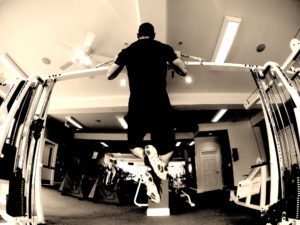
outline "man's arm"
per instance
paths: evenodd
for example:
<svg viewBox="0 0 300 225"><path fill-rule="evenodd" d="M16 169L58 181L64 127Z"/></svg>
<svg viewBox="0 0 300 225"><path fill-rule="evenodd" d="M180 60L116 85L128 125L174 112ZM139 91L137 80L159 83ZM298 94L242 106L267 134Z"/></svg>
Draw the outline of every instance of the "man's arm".
<svg viewBox="0 0 300 225"><path fill-rule="evenodd" d="M184 63L180 58L177 58L171 62L171 64L172 68L176 71L175 72L182 76L186 76L187 75L187 71L186 67Z"/></svg>
<svg viewBox="0 0 300 225"><path fill-rule="evenodd" d="M112 80L117 77L122 70L124 66L121 66L115 63L113 63L108 70L106 75L108 79L108 80Z"/></svg>

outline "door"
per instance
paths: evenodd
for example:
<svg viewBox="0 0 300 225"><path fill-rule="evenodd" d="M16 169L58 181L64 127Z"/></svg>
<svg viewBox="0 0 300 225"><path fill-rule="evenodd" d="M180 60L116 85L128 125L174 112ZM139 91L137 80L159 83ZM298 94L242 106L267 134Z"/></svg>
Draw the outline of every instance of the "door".
<svg viewBox="0 0 300 225"><path fill-rule="evenodd" d="M214 151L201 152L202 156L201 158L202 170L202 181L203 191L209 191L221 189L221 173L220 160L218 152L218 150L214 150Z"/></svg>
<svg viewBox="0 0 300 225"><path fill-rule="evenodd" d="M222 166L221 159L220 145L217 137L196 137L195 140L195 162L196 166L197 188L197 192L202 193L208 191L219 190L223 188L222 173L222 169L221 171Z"/></svg>
<svg viewBox="0 0 300 225"><path fill-rule="evenodd" d="M44 146L43 145L42 164L43 164L42 171L42 183L47 184L54 185L54 176L55 172L56 158L57 154L58 144L55 143L47 139L45 139Z"/></svg>

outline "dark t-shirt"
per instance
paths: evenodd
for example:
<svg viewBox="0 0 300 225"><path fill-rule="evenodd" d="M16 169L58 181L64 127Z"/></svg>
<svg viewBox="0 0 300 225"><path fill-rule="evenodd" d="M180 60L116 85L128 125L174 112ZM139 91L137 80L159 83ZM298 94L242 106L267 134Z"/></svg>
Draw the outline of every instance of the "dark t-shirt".
<svg viewBox="0 0 300 225"><path fill-rule="evenodd" d="M171 62L177 58L177 57L172 47L155 40L149 39L140 39L121 51L115 63L121 66L126 66L128 73L130 91L129 108L129 112L160 112L169 111L171 107L168 95L166 89L167 62Z"/></svg>

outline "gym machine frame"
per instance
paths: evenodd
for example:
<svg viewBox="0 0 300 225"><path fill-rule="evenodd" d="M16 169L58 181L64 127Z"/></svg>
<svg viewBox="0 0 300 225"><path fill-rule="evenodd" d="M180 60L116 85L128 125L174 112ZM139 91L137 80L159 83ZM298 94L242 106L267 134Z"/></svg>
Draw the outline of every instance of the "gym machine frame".
<svg viewBox="0 0 300 225"><path fill-rule="evenodd" d="M257 86L260 97L249 103L249 100L245 104L245 108L248 108L260 99L264 116L268 139L270 162L262 162L253 166L254 170L260 167L259 181L260 189L259 193L255 192L251 193L253 190L250 186L255 185L251 177L252 173L243 181L239 182L236 196L234 191L231 191L231 200L240 205L261 211L265 217L268 224L300 224L300 207L299 203L300 191L299 180L300 182L299 166L300 160L299 156L300 112L300 103L299 90L296 79L299 79L299 73L294 65L299 64L300 48L300 43L298 39L293 39L290 45L292 52L288 58L281 67L276 62L267 62L263 69L253 68L250 71ZM260 194L260 200L259 204L255 204L251 203L251 197L256 194ZM246 182L248 186L247 193L243 193L243 189ZM270 180L269 193L266 189L267 180ZM269 166L270 174L267 173L266 166ZM290 201L293 194L294 196L294 202ZM294 206L294 209L289 209Z"/></svg>
<svg viewBox="0 0 300 225"><path fill-rule="evenodd" d="M53 88L56 82L70 79L74 79L94 75L103 75L107 68L104 63L96 68L58 74L42 77L33 77L26 80L19 79L15 81L0 108L0 156L2 160L6 160L7 149L14 149L15 156L12 164L13 168L9 177L9 191L6 204L6 210L0 212L3 218L10 224L40 224L45 222L43 212L41 198L41 171L42 141L45 131L48 105ZM282 151L282 144L279 138L276 126L277 121L272 114L274 109L266 93L274 81L268 83L262 82L268 73L280 79L290 97L296 106L294 110L297 124L295 125L298 136L293 135L294 140L293 144L299 147L300 107L300 98L295 86L288 75L292 74L293 77L299 77L299 72L293 73L297 69L291 67L299 56L300 45L298 40L293 40L292 53L281 68L276 63L270 62L263 67L254 65L226 63L204 62L198 57L183 55L181 56L197 60L193 62L186 62L187 65L198 65L224 71L224 70L246 72L251 72L259 90L267 130L270 156L270 162L261 163L255 167L270 165L270 196L268 204L262 200L259 206L252 207L249 201L243 204L235 195L233 191L230 198L237 204L267 212L268 208L276 204L285 197L283 181L285 151ZM275 221L278 224L290 224L289 220L294 224L300 224L300 220L295 218L288 218L287 220L283 211L280 220ZM266 199L267 191L263 187L260 191L262 199ZM266 180L265 173L261 173L261 178ZM296 162L299 166L299 157L296 157ZM17 197L13 197L12 193L17 194Z"/></svg>

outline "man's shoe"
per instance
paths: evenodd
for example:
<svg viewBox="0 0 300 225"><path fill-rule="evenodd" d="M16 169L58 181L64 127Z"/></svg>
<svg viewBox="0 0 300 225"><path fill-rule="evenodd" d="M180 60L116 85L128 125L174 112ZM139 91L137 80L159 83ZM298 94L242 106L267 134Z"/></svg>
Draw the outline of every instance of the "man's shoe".
<svg viewBox="0 0 300 225"><path fill-rule="evenodd" d="M159 158L156 150L154 146L150 145L147 145L145 148L145 154L147 157L151 165L151 166L158 177L162 180L166 180L168 172L167 168L164 162L162 162Z"/></svg>
<svg viewBox="0 0 300 225"><path fill-rule="evenodd" d="M147 189L147 195L150 199L153 202L158 204L159 202L160 204L160 195L158 191L157 187L154 182L152 175L147 171L144 175L142 179L143 179L143 183L146 185Z"/></svg>

